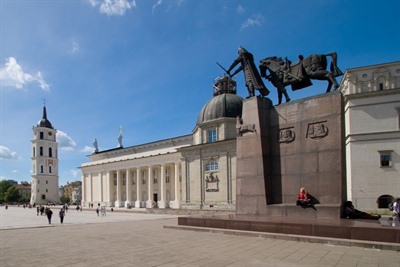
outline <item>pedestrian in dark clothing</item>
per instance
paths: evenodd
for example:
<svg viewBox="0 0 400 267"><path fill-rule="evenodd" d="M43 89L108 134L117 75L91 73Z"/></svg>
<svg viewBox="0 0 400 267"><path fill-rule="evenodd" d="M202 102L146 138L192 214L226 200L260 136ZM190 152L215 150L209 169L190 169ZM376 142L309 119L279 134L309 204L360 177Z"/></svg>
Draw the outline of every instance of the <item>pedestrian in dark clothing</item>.
<svg viewBox="0 0 400 267"><path fill-rule="evenodd" d="M63 220L64 220L65 213L64 209L61 209L59 213L60 221L61 224L63 224Z"/></svg>
<svg viewBox="0 0 400 267"><path fill-rule="evenodd" d="M50 208L46 208L46 211L45 212L47 216L49 224L51 224L51 220L53 212L52 212Z"/></svg>
<svg viewBox="0 0 400 267"><path fill-rule="evenodd" d="M40 210L39 205L37 208L37 216L39 216Z"/></svg>

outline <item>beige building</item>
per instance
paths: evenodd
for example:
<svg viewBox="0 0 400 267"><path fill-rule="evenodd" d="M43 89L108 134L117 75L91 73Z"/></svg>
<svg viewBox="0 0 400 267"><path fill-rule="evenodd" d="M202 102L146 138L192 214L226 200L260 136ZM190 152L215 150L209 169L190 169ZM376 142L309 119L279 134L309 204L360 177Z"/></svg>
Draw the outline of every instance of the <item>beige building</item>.
<svg viewBox="0 0 400 267"><path fill-rule="evenodd" d="M236 94L236 83L225 75L215 80L213 96L200 112L192 134L125 148L120 142L117 148L104 151L98 151L89 156L90 161L82 164L82 202L85 207L89 203L120 207L188 209L235 210L236 204L236 158L237 118L242 112L242 98ZM400 195L400 61L347 70L341 82L340 89L344 97L345 132L346 178L347 199L352 200L357 208L365 210L386 209L388 202Z"/></svg>
<svg viewBox="0 0 400 267"><path fill-rule="evenodd" d="M194 130L192 134L125 148L122 144L120 134L118 147L110 150L100 151L95 147L96 152L89 156L91 161L81 165L82 175L82 203L85 207L90 203L105 206L146 208L197 209L235 209L236 159L236 117L241 115L242 105L242 98L236 95L236 83L228 77L222 76L215 81L213 97L201 110Z"/></svg>
<svg viewBox="0 0 400 267"><path fill-rule="evenodd" d="M388 207L388 203L394 199L400 197L400 76L400 61L351 69L346 71L340 87L345 100L345 121L347 198L353 202L357 208L371 210Z"/></svg>

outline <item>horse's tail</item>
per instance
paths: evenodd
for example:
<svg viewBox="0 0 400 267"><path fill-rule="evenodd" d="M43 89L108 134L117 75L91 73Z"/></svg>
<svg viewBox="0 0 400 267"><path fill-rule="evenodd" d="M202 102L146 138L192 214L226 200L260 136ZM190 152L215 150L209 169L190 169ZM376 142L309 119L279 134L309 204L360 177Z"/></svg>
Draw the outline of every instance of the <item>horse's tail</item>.
<svg viewBox="0 0 400 267"><path fill-rule="evenodd" d="M330 70L332 74L335 77L344 75L343 74L343 72L338 68L337 63L337 54L336 52L333 52L325 54L325 56L330 56L332 58L330 66Z"/></svg>

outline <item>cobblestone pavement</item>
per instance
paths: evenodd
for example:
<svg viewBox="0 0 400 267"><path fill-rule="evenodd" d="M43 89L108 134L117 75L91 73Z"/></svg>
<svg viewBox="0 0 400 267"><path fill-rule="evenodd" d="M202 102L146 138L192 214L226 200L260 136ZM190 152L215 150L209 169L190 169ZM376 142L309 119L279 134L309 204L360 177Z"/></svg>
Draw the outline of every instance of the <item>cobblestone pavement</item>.
<svg viewBox="0 0 400 267"><path fill-rule="evenodd" d="M172 215L153 215L123 212L108 213L105 217L97 216L94 210L79 212L72 210L68 212L63 225L59 222L58 217L54 216L52 224L48 224L45 216L36 216L36 210L11 207L7 210L0 206L0 266L145 266L273 266L282 267L302 266L306 267L337 266L380 267L385 266L400 267L400 251L380 250L302 242L235 235L221 234L206 232L165 229L164 226L177 226L177 217ZM55 215L59 209L53 209Z"/></svg>

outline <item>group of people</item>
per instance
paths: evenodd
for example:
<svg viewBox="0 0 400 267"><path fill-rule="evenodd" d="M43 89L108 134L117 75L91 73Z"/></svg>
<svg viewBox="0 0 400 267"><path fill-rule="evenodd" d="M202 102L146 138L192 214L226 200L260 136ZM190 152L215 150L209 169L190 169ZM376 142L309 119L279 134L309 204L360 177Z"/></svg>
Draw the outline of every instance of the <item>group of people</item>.
<svg viewBox="0 0 400 267"><path fill-rule="evenodd" d="M37 206L37 216L45 214L48 220L48 223L51 224L51 223L53 212L49 207L44 208L46 207L39 205L41 206ZM64 218L66 213L68 209L68 207L69 206L65 205L60 209L59 213L60 223L63 224Z"/></svg>
<svg viewBox="0 0 400 267"><path fill-rule="evenodd" d="M371 214L355 209L354 205L353 205L352 201L345 201L342 206L343 218L352 219L358 219L379 220L381 217L381 215L375 215ZM297 202L296 200L296 205L300 206L304 208L313 207L313 203L312 198L305 188L301 187L299 192ZM393 218L400 219L400 198L397 198L394 202L389 205L389 209L393 212Z"/></svg>

